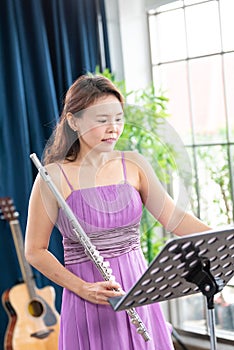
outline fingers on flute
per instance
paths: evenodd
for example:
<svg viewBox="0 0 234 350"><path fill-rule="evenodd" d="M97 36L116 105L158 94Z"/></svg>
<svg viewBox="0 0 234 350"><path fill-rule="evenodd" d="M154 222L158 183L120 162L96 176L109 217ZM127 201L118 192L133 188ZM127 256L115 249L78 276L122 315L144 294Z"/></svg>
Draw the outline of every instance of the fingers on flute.
<svg viewBox="0 0 234 350"><path fill-rule="evenodd" d="M109 305L108 299L112 297L115 297L120 296L124 294L120 286L117 282L109 281L105 281L107 282L102 282L90 283L86 284L86 286L85 299L89 301L94 303L99 304Z"/></svg>
<svg viewBox="0 0 234 350"><path fill-rule="evenodd" d="M114 290L118 291L122 290L121 287L121 286L118 282L114 281L107 281L102 283L106 286L106 288L110 290Z"/></svg>

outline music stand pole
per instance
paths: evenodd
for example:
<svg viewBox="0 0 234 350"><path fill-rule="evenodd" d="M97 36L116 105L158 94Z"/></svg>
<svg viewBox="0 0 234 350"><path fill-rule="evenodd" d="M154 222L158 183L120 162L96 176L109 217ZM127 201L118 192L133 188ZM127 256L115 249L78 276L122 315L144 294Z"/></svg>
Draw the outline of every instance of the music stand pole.
<svg viewBox="0 0 234 350"><path fill-rule="evenodd" d="M213 277L210 271L210 260L206 258L200 257L200 260L196 267L192 268L186 277L186 281L196 284L199 288L199 289L203 294L206 298L207 305L208 325L210 334L210 338L211 350L217 350L217 342L215 332L215 324L214 301L214 295L222 290L224 286L223 280L217 277Z"/></svg>
<svg viewBox="0 0 234 350"><path fill-rule="evenodd" d="M215 318L214 309L209 309L208 312L208 322L210 334L210 340L211 350L216 350L217 348L217 341L215 333Z"/></svg>
<svg viewBox="0 0 234 350"><path fill-rule="evenodd" d="M148 268L127 294L121 297L114 298L110 298L109 301L115 311L124 310L131 307L137 307L162 301L166 301L172 299L201 292L206 297L207 303L208 324L210 333L210 338L211 350L217 350L217 343L215 333L214 300L214 295L222 290L226 283L231 279L234 274L234 228L230 227L223 229L209 231L169 240L158 255L150 264Z"/></svg>

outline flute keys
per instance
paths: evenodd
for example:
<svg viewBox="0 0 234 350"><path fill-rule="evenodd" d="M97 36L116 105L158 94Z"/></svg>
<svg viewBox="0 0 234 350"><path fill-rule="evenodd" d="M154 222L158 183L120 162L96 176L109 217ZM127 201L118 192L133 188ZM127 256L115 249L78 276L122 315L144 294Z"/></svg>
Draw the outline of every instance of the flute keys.
<svg viewBox="0 0 234 350"><path fill-rule="evenodd" d="M107 268L111 265L110 264L108 261L104 261L103 264L104 267Z"/></svg>
<svg viewBox="0 0 234 350"><path fill-rule="evenodd" d="M91 246L89 249L91 254L94 256L99 256L99 253L95 246Z"/></svg>
<svg viewBox="0 0 234 350"><path fill-rule="evenodd" d="M101 264L101 262L102 264L104 260L102 256L99 255L97 258L97 262Z"/></svg>
<svg viewBox="0 0 234 350"><path fill-rule="evenodd" d="M131 323L134 325L137 325L139 322L135 319L131 319ZM137 328L137 332L139 329L140 328Z"/></svg>

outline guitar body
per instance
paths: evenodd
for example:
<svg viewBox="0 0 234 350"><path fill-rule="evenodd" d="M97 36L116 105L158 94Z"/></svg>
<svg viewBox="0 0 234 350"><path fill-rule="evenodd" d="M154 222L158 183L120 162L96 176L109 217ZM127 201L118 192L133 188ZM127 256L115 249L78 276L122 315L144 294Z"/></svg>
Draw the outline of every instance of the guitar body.
<svg viewBox="0 0 234 350"><path fill-rule="evenodd" d="M5 333L4 342L4 350L13 350L12 345L13 334L17 318L17 317L16 313L11 304L9 299L9 295L10 289L7 289L2 295L2 302L3 306L7 313L9 321L8 322L7 328Z"/></svg>
<svg viewBox="0 0 234 350"><path fill-rule="evenodd" d="M55 295L54 288L50 286L45 287L41 289L36 288L36 293L37 297L35 301L32 301L29 297L27 287L25 283L22 283L11 288L8 295L10 304L15 311L16 315L16 320L11 338L12 348L6 346L4 350L58 350L59 320L59 315L54 307ZM40 306L36 311L32 310L34 302ZM9 343L10 335L6 335L5 339L9 339L4 343Z"/></svg>

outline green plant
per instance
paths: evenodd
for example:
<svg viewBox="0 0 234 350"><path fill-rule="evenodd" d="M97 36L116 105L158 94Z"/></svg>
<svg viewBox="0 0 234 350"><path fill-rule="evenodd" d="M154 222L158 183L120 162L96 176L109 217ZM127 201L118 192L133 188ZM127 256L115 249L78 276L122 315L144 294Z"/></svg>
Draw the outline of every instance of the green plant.
<svg viewBox="0 0 234 350"><path fill-rule="evenodd" d="M204 218L211 225L217 217L217 225L222 225L231 224L233 221L233 208L231 182L231 177L228 158L228 146L224 145L211 146L207 145L206 147L199 147L197 150L197 155L198 169L202 175L199 180L200 180L199 187L201 188L200 195L203 206L209 208L208 212L212 213L215 217L209 219L208 217ZM211 204L209 204L208 197L209 190L212 194ZM208 213L206 213L207 217Z"/></svg>
<svg viewBox="0 0 234 350"><path fill-rule="evenodd" d="M125 126L124 131L116 147L121 150L132 150L137 151L145 156L149 161L155 170L160 180L164 183L170 182L170 174L176 167L173 148L168 144L162 143L157 133L158 128L163 124L168 117L167 108L168 99L160 91L157 95L153 84L146 88L135 91L127 91L126 86L124 81L116 81L114 75L107 69L101 73L97 67L96 72L110 79L121 91L126 101L124 109L125 121ZM141 224L141 233L142 231L141 242L145 257L150 262L158 252L165 242L165 238L158 237L157 229L160 225L149 213L148 211L144 209Z"/></svg>

